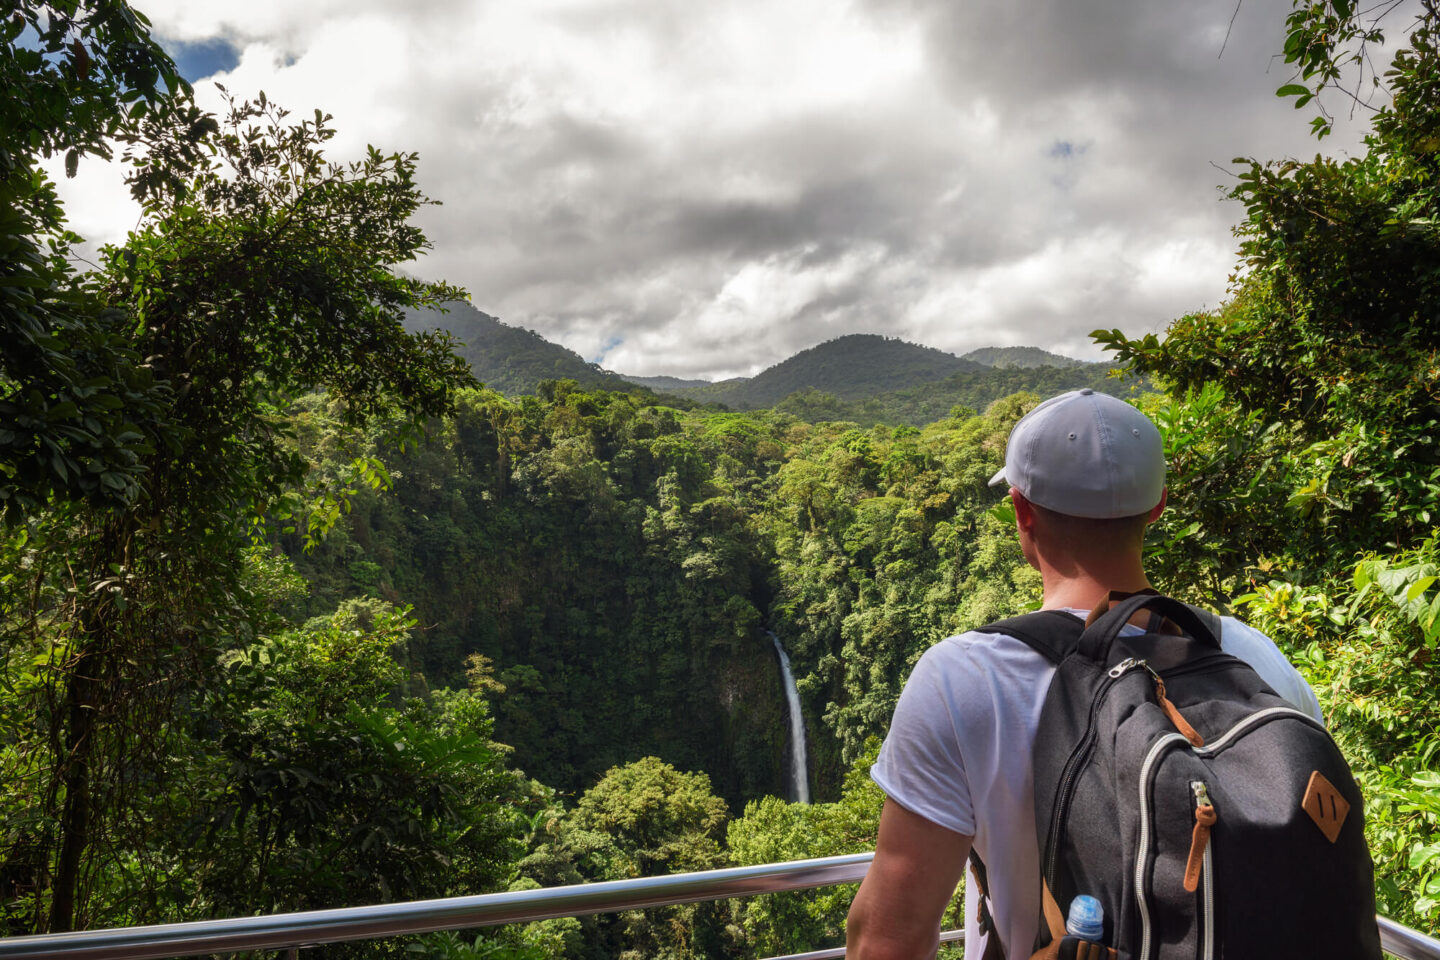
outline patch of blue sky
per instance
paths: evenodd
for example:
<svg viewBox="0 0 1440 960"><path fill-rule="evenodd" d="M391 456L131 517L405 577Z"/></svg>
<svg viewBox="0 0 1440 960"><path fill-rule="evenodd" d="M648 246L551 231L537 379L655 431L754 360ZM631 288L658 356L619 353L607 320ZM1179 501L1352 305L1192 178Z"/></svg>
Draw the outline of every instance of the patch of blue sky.
<svg viewBox="0 0 1440 960"><path fill-rule="evenodd" d="M1057 139L1046 152L1048 158L1058 162L1058 166L1051 168L1050 182L1055 188L1063 193L1071 190L1077 182L1083 166L1077 162L1088 150L1088 144L1078 144L1069 140Z"/></svg>
<svg viewBox="0 0 1440 960"><path fill-rule="evenodd" d="M40 51L45 60L52 64L57 63L71 54L68 47L64 45L58 50L48 51L42 50L40 33L33 25L27 24L13 42L15 48L32 51ZM63 43L67 45L78 35L73 30L67 34L67 38Z"/></svg>
<svg viewBox="0 0 1440 960"><path fill-rule="evenodd" d="M616 348L623 344L625 338L616 336L611 338L604 343L595 357L589 358L588 362L597 364L602 363L605 357Z"/></svg>
<svg viewBox="0 0 1440 960"><path fill-rule="evenodd" d="M191 83L218 73L231 70L238 64L239 51L230 41L220 37L214 37L199 41L191 42L175 40L161 40L161 46L173 59L182 78ZM40 50L40 35L34 26L27 25L13 42L18 49ZM53 52L46 52L42 54L48 61L56 62L69 55L68 48Z"/></svg>
<svg viewBox="0 0 1440 960"><path fill-rule="evenodd" d="M39 50L39 34L35 27L27 24L18 36L12 41L17 48L29 50Z"/></svg>
<svg viewBox="0 0 1440 960"><path fill-rule="evenodd" d="M213 37L201 41L189 42L170 40L162 41L162 45L173 58L182 77L193 84L201 79L231 70L238 64L239 51L231 42L221 37Z"/></svg>

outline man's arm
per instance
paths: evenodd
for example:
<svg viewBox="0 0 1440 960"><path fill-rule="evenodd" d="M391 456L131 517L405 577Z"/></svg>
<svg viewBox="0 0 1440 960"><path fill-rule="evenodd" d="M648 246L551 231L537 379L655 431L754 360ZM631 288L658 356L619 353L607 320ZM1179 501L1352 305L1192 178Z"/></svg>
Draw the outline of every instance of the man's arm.
<svg viewBox="0 0 1440 960"><path fill-rule="evenodd" d="M887 799L882 810L875 857L850 909L847 925L847 959L852 960L916 960L936 954L940 921L963 873L973 838L940 826Z"/></svg>

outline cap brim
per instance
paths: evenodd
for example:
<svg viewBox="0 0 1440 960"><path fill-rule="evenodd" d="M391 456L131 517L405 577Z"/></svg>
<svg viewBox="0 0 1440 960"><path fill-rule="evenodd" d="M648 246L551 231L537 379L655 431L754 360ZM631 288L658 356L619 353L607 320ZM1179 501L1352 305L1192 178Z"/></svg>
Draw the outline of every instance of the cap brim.
<svg viewBox="0 0 1440 960"><path fill-rule="evenodd" d="M988 486L993 487L1006 483L1005 468L1002 467L999 471L994 474L988 482Z"/></svg>

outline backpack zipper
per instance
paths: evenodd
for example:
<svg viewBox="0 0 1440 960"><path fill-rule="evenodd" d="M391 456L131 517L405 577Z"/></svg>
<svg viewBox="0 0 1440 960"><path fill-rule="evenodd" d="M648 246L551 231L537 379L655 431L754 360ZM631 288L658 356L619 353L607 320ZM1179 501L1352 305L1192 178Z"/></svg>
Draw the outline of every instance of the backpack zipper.
<svg viewBox="0 0 1440 960"><path fill-rule="evenodd" d="M1170 747L1178 743L1189 745L1185 737L1178 733L1164 735L1153 744L1142 763L1139 780L1140 836L1137 848L1134 875L1135 893L1142 931L1140 949L1135 960L1149 960L1152 932L1148 901L1146 896L1145 875L1149 857L1151 810L1150 812L1149 788L1154 769L1161 755ZM1198 757L1206 758L1253 726L1277 716L1293 716L1324 731L1324 726L1309 715L1291 707L1271 707L1253 713L1243 718L1217 739L1203 747L1190 746L1190 751ZM1213 876L1211 852L1208 846L1204 857L1205 943L1205 960L1213 957Z"/></svg>
<svg viewBox="0 0 1440 960"><path fill-rule="evenodd" d="M1195 846L1200 846L1201 861L1198 865L1200 875L1199 879L1203 879L1201 943L1200 960L1210 960L1213 956L1213 881L1211 833L1217 817L1206 783L1201 779L1189 783L1194 799L1196 826L1192 835L1191 863L1196 855ZM1191 883L1190 864L1187 862L1186 889L1193 892L1194 888Z"/></svg>
<svg viewBox="0 0 1440 960"><path fill-rule="evenodd" d="M1067 813L1073 787L1078 771L1083 765L1094 745L1095 735L1094 731L1096 715L1103 700L1117 680L1137 664L1136 658L1128 658L1107 672L1107 680L1097 689L1093 698L1084 733L1062 768L1060 783L1052 810L1045 851L1045 866L1042 875L1053 887L1054 883L1059 831Z"/></svg>
<svg viewBox="0 0 1440 960"><path fill-rule="evenodd" d="M1202 960L1213 960L1214 954L1214 887L1212 857L1212 846L1207 846L1204 856L1203 878L1203 892L1204 926L1203 925L1204 947L1202 954Z"/></svg>
<svg viewBox="0 0 1440 960"><path fill-rule="evenodd" d="M1056 882L1056 863L1058 855L1059 837L1067 814L1074 782L1093 748L1095 740L1095 722L1100 706L1115 683L1127 673L1137 668L1145 668L1157 681L1162 678L1149 664L1147 660L1130 657L1121 661L1107 671L1107 679L1095 692L1084 733L1063 767L1044 850L1045 861L1042 875L1053 889ZM1215 666L1222 662L1236 661L1235 657L1222 653L1205 656L1167 671L1165 676L1173 678Z"/></svg>

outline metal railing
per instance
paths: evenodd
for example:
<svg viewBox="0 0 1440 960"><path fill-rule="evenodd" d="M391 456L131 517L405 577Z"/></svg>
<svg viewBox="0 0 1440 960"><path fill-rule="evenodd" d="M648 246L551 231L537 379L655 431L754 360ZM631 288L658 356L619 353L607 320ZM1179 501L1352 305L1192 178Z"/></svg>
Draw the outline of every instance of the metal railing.
<svg viewBox="0 0 1440 960"><path fill-rule="evenodd" d="M781 957L773 957L768 960L842 960L846 954L846 947L841 946L832 948L813 951ZM943 931L938 938L941 943L963 943L965 934L963 930Z"/></svg>
<svg viewBox="0 0 1440 960"><path fill-rule="evenodd" d="M866 853L845 856L663 876L453 898L228 919L0 939L0 960L147 960L247 950L277 950L338 942L417 934L815 888L862 881L874 854ZM1382 944L1387 953L1405 960L1440 960L1440 942L1383 917L1379 919ZM784 960L821 960L845 956L843 947L796 955ZM964 939L960 930L941 934L947 943Z"/></svg>

